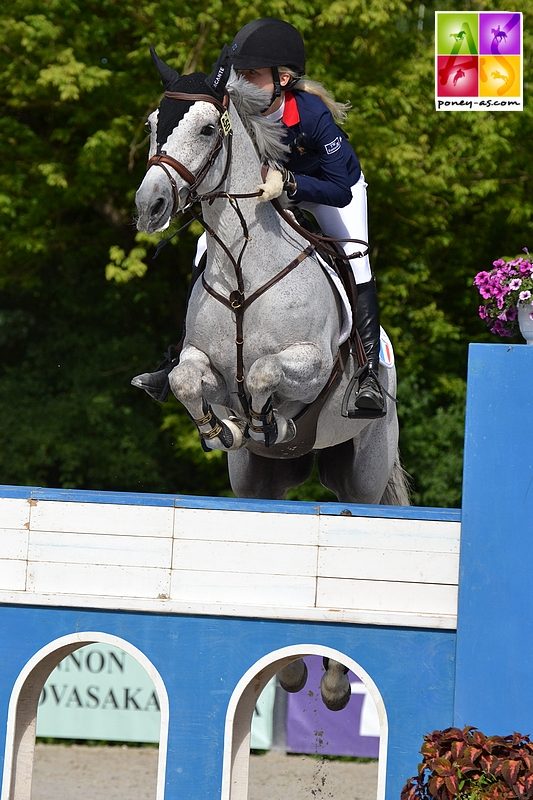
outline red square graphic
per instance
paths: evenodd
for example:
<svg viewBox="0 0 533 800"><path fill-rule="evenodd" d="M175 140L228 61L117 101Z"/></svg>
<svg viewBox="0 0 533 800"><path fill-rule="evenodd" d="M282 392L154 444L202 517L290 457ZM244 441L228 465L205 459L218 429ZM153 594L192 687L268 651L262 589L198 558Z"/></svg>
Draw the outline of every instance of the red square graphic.
<svg viewBox="0 0 533 800"><path fill-rule="evenodd" d="M478 79L479 65L477 56L438 56L437 63L437 74L436 78L437 96L444 97L478 97Z"/></svg>

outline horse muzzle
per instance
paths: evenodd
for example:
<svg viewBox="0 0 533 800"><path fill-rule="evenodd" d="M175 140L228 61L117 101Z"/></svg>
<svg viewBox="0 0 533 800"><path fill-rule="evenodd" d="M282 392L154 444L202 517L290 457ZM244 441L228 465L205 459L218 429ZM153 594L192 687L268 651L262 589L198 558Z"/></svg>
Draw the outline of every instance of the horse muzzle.
<svg viewBox="0 0 533 800"><path fill-rule="evenodd" d="M147 180L147 175L136 194L135 201L138 215L137 222L137 230L148 233L152 233L166 229L170 223L174 209L174 196L168 183L160 180Z"/></svg>

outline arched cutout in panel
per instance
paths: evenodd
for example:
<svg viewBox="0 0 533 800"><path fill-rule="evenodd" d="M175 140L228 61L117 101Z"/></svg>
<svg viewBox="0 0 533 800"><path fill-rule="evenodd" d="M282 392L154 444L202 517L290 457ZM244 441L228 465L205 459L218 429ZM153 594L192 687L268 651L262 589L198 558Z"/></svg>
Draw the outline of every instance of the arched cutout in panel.
<svg viewBox="0 0 533 800"><path fill-rule="evenodd" d="M169 714L168 694L161 676L147 656L127 641L115 636L100 632L79 632L56 639L39 650L26 664L19 675L13 688L9 702L1 800L31 800L31 787L35 741L35 732L39 697L45 682L52 671L67 655L86 645L100 642L117 646L137 660L151 678L158 696L161 712L156 800L163 800L164 796Z"/></svg>
<svg viewBox="0 0 533 800"><path fill-rule="evenodd" d="M361 679L375 704L380 724L380 735L377 796L376 800L384 800L388 738L388 722L384 701L374 681L361 665L352 658L335 649L315 644L289 646L272 652L257 661L242 677L235 688L229 701L225 726L223 771L221 800L248 800L250 734L252 715L257 699L268 682L277 672L289 663L302 656L315 655L328 657L345 665Z"/></svg>

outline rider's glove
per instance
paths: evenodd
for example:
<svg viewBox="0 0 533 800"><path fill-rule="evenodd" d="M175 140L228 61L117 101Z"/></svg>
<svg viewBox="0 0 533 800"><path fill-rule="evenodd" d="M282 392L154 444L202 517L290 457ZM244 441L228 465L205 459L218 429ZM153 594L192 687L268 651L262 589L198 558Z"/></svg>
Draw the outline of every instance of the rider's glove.
<svg viewBox="0 0 533 800"><path fill-rule="evenodd" d="M289 170L285 168L282 168L283 188L289 198L295 194L297 190L297 183L294 174Z"/></svg>
<svg viewBox="0 0 533 800"><path fill-rule="evenodd" d="M266 202L275 199L281 195L284 189L283 175L281 171L269 167L264 182L258 188L261 193L258 199L258 202Z"/></svg>
<svg viewBox="0 0 533 800"><path fill-rule="evenodd" d="M262 193L259 198L259 202L264 202L272 200L280 196L284 190L289 198L295 194L297 188L295 176L292 172L283 167L279 170L269 167L265 180L258 188Z"/></svg>

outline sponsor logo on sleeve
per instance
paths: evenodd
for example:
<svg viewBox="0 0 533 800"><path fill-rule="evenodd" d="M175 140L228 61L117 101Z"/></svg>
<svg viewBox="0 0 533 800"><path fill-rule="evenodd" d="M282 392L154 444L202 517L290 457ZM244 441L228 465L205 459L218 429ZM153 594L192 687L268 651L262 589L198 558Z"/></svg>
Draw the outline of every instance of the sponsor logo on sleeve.
<svg viewBox="0 0 533 800"><path fill-rule="evenodd" d="M326 154L330 155L338 151L341 147L342 141L340 135L331 142L325 145Z"/></svg>

